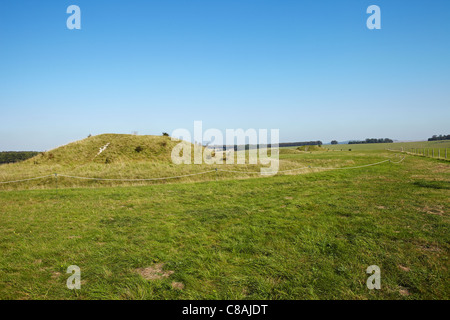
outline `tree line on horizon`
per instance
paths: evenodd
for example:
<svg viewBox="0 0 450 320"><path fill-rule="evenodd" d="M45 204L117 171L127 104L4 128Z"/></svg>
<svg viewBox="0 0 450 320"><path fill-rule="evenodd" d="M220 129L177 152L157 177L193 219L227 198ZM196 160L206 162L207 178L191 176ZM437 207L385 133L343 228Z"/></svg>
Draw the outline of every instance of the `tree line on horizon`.
<svg viewBox="0 0 450 320"><path fill-rule="evenodd" d="M38 152L30 151L18 151L20 152L13 151L3 151L5 152L0 152L0 164L14 163L17 162L24 161L37 155L38 155Z"/></svg>
<svg viewBox="0 0 450 320"><path fill-rule="evenodd" d="M271 144L263 145L254 145L247 144L245 145L234 145L212 146L208 146L211 148L226 150L229 149L233 149L237 152L238 148L242 148L246 150L253 149L258 149L262 147L267 148L271 148L272 146ZM282 148L283 147L294 147L298 146L315 145L322 146L322 141L318 140L316 141L294 142L282 143L278 143L278 147Z"/></svg>
<svg viewBox="0 0 450 320"><path fill-rule="evenodd" d="M450 134L448 135L433 135L430 139L429 137L428 141L433 141L446 140L450 140Z"/></svg>
<svg viewBox="0 0 450 320"><path fill-rule="evenodd" d="M368 138L362 141L356 140L349 141L348 144L361 144L378 143L393 143L393 140L388 138L378 138L380 139L374 138Z"/></svg>

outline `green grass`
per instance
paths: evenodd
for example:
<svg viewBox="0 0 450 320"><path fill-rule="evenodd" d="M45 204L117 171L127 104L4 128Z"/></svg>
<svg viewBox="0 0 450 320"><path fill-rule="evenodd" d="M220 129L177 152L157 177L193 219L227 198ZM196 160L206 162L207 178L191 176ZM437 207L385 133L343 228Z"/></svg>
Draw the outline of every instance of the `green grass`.
<svg viewBox="0 0 450 320"><path fill-rule="evenodd" d="M450 169L448 162L425 158L408 156L401 164L386 163L368 168L319 172L308 170L295 174L253 179L250 175L220 173L218 177L202 177L206 181L163 184L148 183L144 186L109 185L98 182L88 186L101 188L69 188L69 182L57 191L52 184L42 185L47 190L0 190L0 299L450 299L449 266L450 251L449 209ZM370 163L393 157L394 153L381 150L356 150L351 152L309 152L282 151L280 157L284 167L310 165L342 167ZM159 280L146 280L135 271L157 263L164 263L164 269L175 271L170 277ZM70 264L81 267L82 289L71 291L66 288L66 270ZM367 290L365 268L374 264L381 267L381 290ZM181 282L185 286L183 290L172 289L171 282ZM122 167L134 174L134 164ZM30 183L19 188L38 188ZM180 171L195 168L179 167Z"/></svg>

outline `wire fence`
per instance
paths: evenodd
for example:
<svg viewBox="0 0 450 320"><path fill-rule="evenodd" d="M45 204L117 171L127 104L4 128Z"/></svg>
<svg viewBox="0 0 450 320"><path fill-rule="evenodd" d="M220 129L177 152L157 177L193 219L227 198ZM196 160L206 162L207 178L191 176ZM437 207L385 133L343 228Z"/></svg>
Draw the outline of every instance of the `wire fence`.
<svg viewBox="0 0 450 320"><path fill-rule="evenodd" d="M387 151L398 152L400 152L406 154L420 156L439 159L444 160L449 160L448 155L448 148L401 148L400 150L392 149L387 149Z"/></svg>
<svg viewBox="0 0 450 320"><path fill-rule="evenodd" d="M117 181L128 182L151 181L177 179L194 176L209 174L215 172L215 173L222 172L230 173L253 174L259 174L263 175L262 171L248 171L228 170L216 168L216 169L196 173L174 176L167 177L145 178L136 179L120 178L105 178L85 177L61 174L57 173L43 176L17 180L0 182L0 184L4 184L17 183L54 177L57 181L58 177L62 177L72 179L90 180L97 181ZM405 157L400 160L395 162L390 159L369 164L357 166L347 167L320 167L308 166L285 170L277 171L272 174L275 174L298 171L307 169L330 170L340 170L355 169L379 165L387 162L395 164L398 164L404 161Z"/></svg>
<svg viewBox="0 0 450 320"><path fill-rule="evenodd" d="M4 184L15 183L29 181L33 180L37 180L49 177L51 177L54 175L47 175L45 176L37 177L25 179L19 180L10 181L0 182L0 184Z"/></svg>

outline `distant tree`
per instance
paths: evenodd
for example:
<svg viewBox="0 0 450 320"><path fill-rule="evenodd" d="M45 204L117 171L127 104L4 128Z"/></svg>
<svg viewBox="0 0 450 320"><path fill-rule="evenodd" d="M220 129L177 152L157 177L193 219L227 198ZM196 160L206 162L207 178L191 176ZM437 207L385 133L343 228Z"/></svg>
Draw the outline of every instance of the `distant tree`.
<svg viewBox="0 0 450 320"><path fill-rule="evenodd" d="M165 132L162 133L163 136L167 136L168 138L169 134L170 133Z"/></svg>
<svg viewBox="0 0 450 320"><path fill-rule="evenodd" d="M87 138L90 138L92 135L90 133Z"/></svg>
<svg viewBox="0 0 450 320"><path fill-rule="evenodd" d="M331 142L332 145L337 145L338 143L338 141L334 140L332 141Z"/></svg>

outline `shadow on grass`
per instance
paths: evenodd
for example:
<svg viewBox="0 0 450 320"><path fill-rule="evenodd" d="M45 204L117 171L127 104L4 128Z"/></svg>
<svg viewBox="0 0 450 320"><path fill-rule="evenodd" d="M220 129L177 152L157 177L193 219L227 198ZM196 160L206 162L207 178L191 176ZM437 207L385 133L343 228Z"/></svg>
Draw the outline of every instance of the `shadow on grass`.
<svg viewBox="0 0 450 320"><path fill-rule="evenodd" d="M419 180L421 181L417 181L413 182L413 184L419 187L437 189L450 189L450 182L444 181L433 181Z"/></svg>

